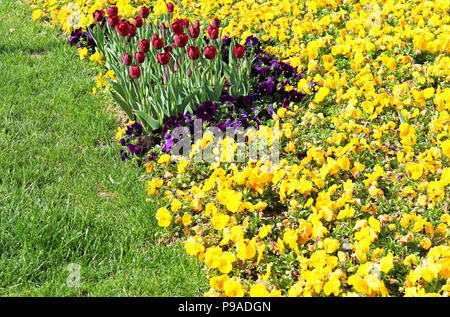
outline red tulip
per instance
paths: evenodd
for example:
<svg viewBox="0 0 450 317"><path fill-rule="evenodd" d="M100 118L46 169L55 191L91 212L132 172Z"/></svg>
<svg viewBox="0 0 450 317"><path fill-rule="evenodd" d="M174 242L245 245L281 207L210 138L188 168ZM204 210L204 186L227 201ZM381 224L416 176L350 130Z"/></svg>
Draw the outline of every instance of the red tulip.
<svg viewBox="0 0 450 317"><path fill-rule="evenodd" d="M133 24L129 24L128 34L127 34L129 38L136 36L136 26Z"/></svg>
<svg viewBox="0 0 450 317"><path fill-rule="evenodd" d="M181 20L177 19L173 22L173 23L171 27L173 32L176 34L180 34L182 33L184 29L183 22Z"/></svg>
<svg viewBox="0 0 450 317"><path fill-rule="evenodd" d="M120 36L127 36L129 32L129 25L128 21L124 20L122 20L115 26L116 30Z"/></svg>
<svg viewBox="0 0 450 317"><path fill-rule="evenodd" d="M140 15L140 17L144 19L148 17L150 12L149 8L145 6L142 6L139 11Z"/></svg>
<svg viewBox="0 0 450 317"><path fill-rule="evenodd" d="M165 52L170 54L170 52L171 54L173 50L172 46L166 46L164 49Z"/></svg>
<svg viewBox="0 0 450 317"><path fill-rule="evenodd" d="M194 39L198 37L200 32L200 27L190 26L189 29L189 33L192 39L193 37Z"/></svg>
<svg viewBox="0 0 450 317"><path fill-rule="evenodd" d="M245 52L245 47L241 45L237 44L233 47L233 54L235 58L239 59L243 57Z"/></svg>
<svg viewBox="0 0 450 317"><path fill-rule="evenodd" d="M166 53L159 53L156 55L157 59L158 62L162 65L164 65L168 63L171 57L169 53L165 52Z"/></svg>
<svg viewBox="0 0 450 317"><path fill-rule="evenodd" d="M193 46L189 46L187 49L187 54L190 59L194 60L198 59L200 54L199 49L198 47Z"/></svg>
<svg viewBox="0 0 450 317"><path fill-rule="evenodd" d="M142 52L147 53L149 51L150 47L150 41L146 39L144 39L139 41L139 47Z"/></svg>
<svg viewBox="0 0 450 317"><path fill-rule="evenodd" d="M220 26L220 20L217 18L213 18L212 21L212 23L211 23L213 27L219 28Z"/></svg>
<svg viewBox="0 0 450 317"><path fill-rule="evenodd" d="M123 57L123 64L127 66L130 66L132 62L132 56L130 54L126 53L125 53Z"/></svg>
<svg viewBox="0 0 450 317"><path fill-rule="evenodd" d="M117 16L118 14L118 8L116 7L111 7L107 8L107 13L109 17Z"/></svg>
<svg viewBox="0 0 450 317"><path fill-rule="evenodd" d="M214 59L217 54L217 50L215 46L207 46L205 47L204 48L204 54L205 58L210 59Z"/></svg>
<svg viewBox="0 0 450 317"><path fill-rule="evenodd" d="M163 44L163 39L157 37L157 36L155 37L156 34L154 34L152 42L153 47L157 50L161 49L163 47L164 43Z"/></svg>
<svg viewBox="0 0 450 317"><path fill-rule="evenodd" d="M219 31L218 27L215 27L211 25L208 25L207 30L207 32L211 39L217 39L219 35Z"/></svg>
<svg viewBox="0 0 450 317"><path fill-rule="evenodd" d="M143 23L143 19L141 17L137 17L134 19L134 23L137 28L138 28L142 27Z"/></svg>
<svg viewBox="0 0 450 317"><path fill-rule="evenodd" d="M175 35L174 40L175 45L179 47L183 47L186 46L187 42L188 42L189 38L185 33L183 33Z"/></svg>
<svg viewBox="0 0 450 317"><path fill-rule="evenodd" d="M141 73L139 66L135 65L133 67L132 65L129 69L130 76L134 79L138 79L140 77Z"/></svg>
<svg viewBox="0 0 450 317"><path fill-rule="evenodd" d="M101 22L103 20L105 13L103 10L96 10L93 14L94 20L97 22Z"/></svg>
<svg viewBox="0 0 450 317"><path fill-rule="evenodd" d="M173 12L174 10L174 4L169 2L169 3L166 4L167 11L169 12Z"/></svg>
<svg viewBox="0 0 450 317"><path fill-rule="evenodd" d="M115 27L120 21L119 17L116 15L117 16L112 16L108 17L108 23L111 27Z"/></svg>
<svg viewBox="0 0 450 317"><path fill-rule="evenodd" d="M143 63L145 59L145 53L141 52L136 52L134 56L137 63Z"/></svg>

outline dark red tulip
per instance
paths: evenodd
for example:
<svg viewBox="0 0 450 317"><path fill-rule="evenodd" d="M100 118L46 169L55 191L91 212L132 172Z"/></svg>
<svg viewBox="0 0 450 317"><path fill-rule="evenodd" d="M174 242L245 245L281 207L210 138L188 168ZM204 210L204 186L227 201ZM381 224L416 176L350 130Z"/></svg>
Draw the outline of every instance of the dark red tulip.
<svg viewBox="0 0 450 317"><path fill-rule="evenodd" d="M136 26L133 24L129 24L128 34L127 34L129 38L136 36Z"/></svg>
<svg viewBox="0 0 450 317"><path fill-rule="evenodd" d="M179 47L183 47L186 46L187 42L188 42L189 38L185 33L183 33L175 35L174 40L175 45Z"/></svg>
<svg viewBox="0 0 450 317"><path fill-rule="evenodd" d="M185 18L187 19L181 19L181 22L184 28L187 28L189 25L189 19Z"/></svg>
<svg viewBox="0 0 450 317"><path fill-rule="evenodd" d="M220 26L220 20L217 18L213 18L212 21L212 23L211 23L213 27L219 28Z"/></svg>
<svg viewBox="0 0 450 317"><path fill-rule="evenodd" d="M200 33L200 27L196 27L191 25L189 28L189 33L192 39L193 37L194 39L198 37Z"/></svg>
<svg viewBox="0 0 450 317"><path fill-rule="evenodd" d="M139 47L142 52L147 53L149 51L150 47L150 41L146 39L144 39L139 41Z"/></svg>
<svg viewBox="0 0 450 317"><path fill-rule="evenodd" d="M183 33L184 28L182 20L176 19L171 26L172 30L175 34L179 34Z"/></svg>
<svg viewBox="0 0 450 317"><path fill-rule="evenodd" d="M241 45L237 44L233 47L233 54L235 58L239 59L243 57L245 52L245 47Z"/></svg>
<svg viewBox="0 0 450 317"><path fill-rule="evenodd" d="M140 17L144 19L148 17L150 12L149 8L145 6L142 6L139 11Z"/></svg>
<svg viewBox="0 0 450 317"><path fill-rule="evenodd" d="M130 66L132 62L132 56L130 54L126 53L125 53L123 57L123 64L127 66Z"/></svg>
<svg viewBox="0 0 450 317"><path fill-rule="evenodd" d="M219 30L218 28L211 25L208 25L207 30L207 32L211 39L217 39L219 35Z"/></svg>
<svg viewBox="0 0 450 317"><path fill-rule="evenodd" d="M110 17L117 16L118 14L118 8L114 6L115 7L111 7L107 8L107 13L109 18Z"/></svg>
<svg viewBox="0 0 450 317"><path fill-rule="evenodd" d="M145 53L141 52L136 52L134 56L137 63L143 63L145 59Z"/></svg>
<svg viewBox="0 0 450 317"><path fill-rule="evenodd" d="M140 77L141 73L139 66L135 65L129 68L129 72L130 76L134 79L138 79Z"/></svg>
<svg viewBox="0 0 450 317"><path fill-rule="evenodd" d="M166 46L164 49L165 52L170 54L170 52L171 54L173 50L172 46Z"/></svg>
<svg viewBox="0 0 450 317"><path fill-rule="evenodd" d="M156 36L155 38L155 35L157 34L154 34L152 42L153 47L157 50L161 49L164 46L163 39L160 38Z"/></svg>
<svg viewBox="0 0 450 317"><path fill-rule="evenodd" d="M166 4L166 7L168 12L173 12L174 10L174 4L170 2Z"/></svg>
<svg viewBox="0 0 450 317"><path fill-rule="evenodd" d="M134 18L134 24L137 28L141 28L143 24L143 19L141 17L138 17Z"/></svg>
<svg viewBox="0 0 450 317"><path fill-rule="evenodd" d="M127 36L129 32L129 25L128 21L124 20L122 20L115 26L116 30L120 36Z"/></svg>
<svg viewBox="0 0 450 317"><path fill-rule="evenodd" d="M215 46L208 46L204 47L204 55L206 59L214 59L217 54L217 50Z"/></svg>
<svg viewBox="0 0 450 317"><path fill-rule="evenodd" d="M105 12L102 10L96 10L93 14L94 20L97 22L101 22L103 19L105 15Z"/></svg>
<svg viewBox="0 0 450 317"><path fill-rule="evenodd" d="M168 63L170 59L170 57L171 57L169 53L165 52L166 53L159 53L156 55L157 59L158 62L162 65L164 65Z"/></svg>
<svg viewBox="0 0 450 317"><path fill-rule="evenodd" d="M195 46L189 46L187 49L187 54L189 59L195 60L199 58L200 54L199 48Z"/></svg>
<svg viewBox="0 0 450 317"><path fill-rule="evenodd" d="M111 27L115 27L120 21L119 17L116 15L117 16L112 16L108 17L108 23Z"/></svg>

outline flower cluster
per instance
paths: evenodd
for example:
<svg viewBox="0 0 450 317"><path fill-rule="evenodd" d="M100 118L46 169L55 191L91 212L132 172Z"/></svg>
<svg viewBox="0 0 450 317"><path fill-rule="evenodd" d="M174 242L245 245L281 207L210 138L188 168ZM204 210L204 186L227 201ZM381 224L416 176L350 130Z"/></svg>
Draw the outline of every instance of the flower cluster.
<svg viewBox="0 0 450 317"><path fill-rule="evenodd" d="M248 124L257 125L254 116L265 110L269 114L258 123L259 132L247 135L248 140L261 138L270 143L271 132L279 131L280 159L278 165L265 158L234 163L220 157L212 164L181 159L161 151L155 159L145 163L148 195L160 206L155 216L159 225L166 229L167 237L181 236L187 253L198 258L207 268L210 286L207 296L447 296L450 289L449 203L450 167L450 75L448 2L438 0L364 1L306 1L276 0L266 1L186 0L170 9L174 19L219 19L222 34L230 38L240 38L248 53L253 43L256 57L251 64L252 92L241 96L222 96L221 100L198 101L190 116L182 114L165 117L165 146L170 147L170 131L178 125L187 126L197 116L211 125L221 126L229 120L245 123L240 116L246 112ZM53 21L67 31L92 24L94 17L88 17L105 6L101 0L72 4L74 9L70 10L65 0L52 7L37 6L36 19L45 14L54 16ZM225 139L222 144L211 143L211 135L206 133L192 147L192 154L199 148L217 153L220 148L230 149L231 155L236 151L235 140ZM131 18L135 16L141 1L119 1L119 12ZM165 1L156 0L149 18L167 12ZM240 109L243 104L246 111L231 111L236 116L228 119L226 109ZM235 51L230 49L221 57L226 63ZM204 35L215 37L213 23Z"/></svg>

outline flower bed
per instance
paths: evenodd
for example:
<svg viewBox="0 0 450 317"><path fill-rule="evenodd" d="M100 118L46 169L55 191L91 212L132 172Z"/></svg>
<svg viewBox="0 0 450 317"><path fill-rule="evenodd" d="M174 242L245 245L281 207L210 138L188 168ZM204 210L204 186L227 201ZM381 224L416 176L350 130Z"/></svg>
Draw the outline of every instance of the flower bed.
<svg viewBox="0 0 450 317"><path fill-rule="evenodd" d="M143 138L149 130L136 121L120 129L117 137L128 150L122 152L122 158L136 158L145 165L149 198L158 201L161 206L156 215L159 225L167 229L164 239L183 239L187 253L203 261L208 271L211 289L206 296L446 296L450 286L449 207L450 158L449 114L450 96L448 3L441 1L395 1L354 3L350 1L206 1L196 2L185 0L170 8L162 1L144 1L154 8L147 18L151 21L171 11L170 23L174 19L205 20L213 26L212 18L218 18L223 34L231 38L238 38L247 52L252 51L248 91L233 96L222 89L220 98L194 103L190 112L165 114L151 138ZM34 19L50 17L50 21L76 37L95 21L95 14L109 5L101 1L64 2L35 1ZM231 160L238 152L238 142L231 137L214 144L213 133L203 131L214 127L223 132L230 128L245 128L244 150L248 151L253 141L262 139L266 145L279 144L278 162L263 156L242 160ZM181 158L171 151L179 140L175 130L180 127L194 135L195 120L200 120L202 133L189 143L188 152ZM143 1L115 1L120 17L136 18ZM233 46L226 37L220 44L219 54L230 54ZM91 59L101 62L103 57L90 45ZM211 153L210 159L196 160L198 154ZM119 70L107 74L112 85ZM88 53L82 45L79 55L85 58Z"/></svg>

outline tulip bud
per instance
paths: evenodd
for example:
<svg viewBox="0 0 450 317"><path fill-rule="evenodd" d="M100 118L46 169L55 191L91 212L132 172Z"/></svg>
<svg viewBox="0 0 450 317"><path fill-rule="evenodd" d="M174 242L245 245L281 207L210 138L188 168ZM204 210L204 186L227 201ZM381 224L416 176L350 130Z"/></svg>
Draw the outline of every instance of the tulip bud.
<svg viewBox="0 0 450 317"><path fill-rule="evenodd" d="M167 68L164 69L163 78L163 83L166 84L167 82Z"/></svg>
<svg viewBox="0 0 450 317"><path fill-rule="evenodd" d="M139 11L140 17L144 19L148 17L150 12L149 8L145 6L142 6Z"/></svg>
<svg viewBox="0 0 450 317"><path fill-rule="evenodd" d="M174 69L175 71L179 69L179 66L178 59L175 58L174 61Z"/></svg>
<svg viewBox="0 0 450 317"><path fill-rule="evenodd" d="M125 53L123 57L123 64L127 66L130 66L132 62L132 56L130 54L126 53Z"/></svg>
<svg viewBox="0 0 450 317"><path fill-rule="evenodd" d="M167 11L169 12L173 12L174 10L174 4L169 2L169 3L166 4Z"/></svg>
<svg viewBox="0 0 450 317"><path fill-rule="evenodd" d="M138 79L140 77L141 73L139 66L135 65L129 68L129 72L130 76L134 79Z"/></svg>
<svg viewBox="0 0 450 317"><path fill-rule="evenodd" d="M197 28L201 27L200 26L200 24L199 20L196 20L194 23L194 27Z"/></svg>
<svg viewBox="0 0 450 317"><path fill-rule="evenodd" d="M192 73L192 71L190 67L188 67L187 72L187 76L190 77L191 77Z"/></svg>
<svg viewBox="0 0 450 317"><path fill-rule="evenodd" d="M143 63L145 59L145 53L141 52L136 52L134 56L137 63Z"/></svg>
<svg viewBox="0 0 450 317"><path fill-rule="evenodd" d="M161 23L160 27L161 31L161 37L164 38L165 38L166 32L166 27L165 23Z"/></svg>
<svg viewBox="0 0 450 317"><path fill-rule="evenodd" d="M107 10L108 17L110 17L117 16L118 14L118 8L116 7L108 7Z"/></svg>
<svg viewBox="0 0 450 317"><path fill-rule="evenodd" d="M208 46L204 47L204 55L206 59L214 59L217 54L217 50L215 46Z"/></svg>

